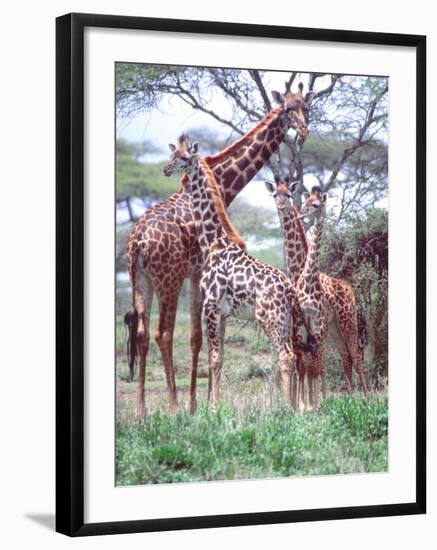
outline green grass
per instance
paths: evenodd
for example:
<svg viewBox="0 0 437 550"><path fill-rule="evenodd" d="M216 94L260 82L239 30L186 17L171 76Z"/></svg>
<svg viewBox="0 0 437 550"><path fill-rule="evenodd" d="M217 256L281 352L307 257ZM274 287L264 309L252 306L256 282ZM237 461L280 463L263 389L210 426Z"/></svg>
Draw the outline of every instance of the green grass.
<svg viewBox="0 0 437 550"><path fill-rule="evenodd" d="M174 336L174 362L176 370L176 381L181 412L175 417L169 414L165 375L159 351L153 339L157 318L155 301L151 324L151 341L146 370L146 401L147 413L144 425L139 426L135 419L137 373L133 384L126 382L128 371L125 353L125 332L120 314L117 319L116 484L123 485L233 479L267 478L288 476L323 475L386 471L388 464L388 399L386 393L371 393L367 401L357 392L352 398L342 393L344 378L338 356L333 356L328 365L328 382L329 396L321 405L319 410L296 414L284 403L281 395L277 363L269 342L255 323L231 321L227 324L220 405L214 409L206 405L207 383L207 347L205 339L200 356L197 391L199 406L193 417L187 413L191 356L189 345L189 319L187 297L185 293L181 298Z"/></svg>
<svg viewBox="0 0 437 550"><path fill-rule="evenodd" d="M338 474L387 471L387 444L388 412L386 396L374 396L368 401L361 397L329 396L317 411L296 414L286 406L277 405L269 409L258 405L240 408L226 402L213 409L203 404L193 417L184 411L173 417L158 410L148 415L145 425L127 425L119 422L117 426L117 484L122 485L234 479L265 478L322 474Z"/></svg>

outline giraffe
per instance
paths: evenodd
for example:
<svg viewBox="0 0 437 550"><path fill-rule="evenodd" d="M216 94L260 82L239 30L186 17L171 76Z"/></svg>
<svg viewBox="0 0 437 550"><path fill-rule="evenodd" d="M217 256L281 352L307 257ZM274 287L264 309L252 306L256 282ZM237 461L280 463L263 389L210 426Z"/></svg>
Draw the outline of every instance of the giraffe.
<svg viewBox="0 0 437 550"><path fill-rule="evenodd" d="M155 339L160 349L166 375L171 413L178 411L178 404L173 363L173 335L178 299L184 279L188 276L190 283L191 334L190 341L192 356L189 407L191 413L196 410L196 383L198 358L202 343L202 335L200 319L201 305L199 284L200 276L200 251L195 230L187 177L183 175L179 190L160 203L147 210L134 225L128 241L127 250L128 267L132 288L133 309L138 317L137 330L131 332L131 341L129 363L132 378L136 355L139 354L139 374L136 415L139 422L144 421L145 401L144 385L147 355L150 341L149 328L152 300L155 292L159 303L159 318ZM298 143L303 144L308 134L306 119L307 108L302 93L303 85L299 84L298 92L294 93L287 89L285 95L273 91L273 96L280 105L273 109L251 130L234 143L216 155L204 158L212 170L219 186L226 206L230 203L276 151L288 130L292 128L296 130Z"/></svg>
<svg viewBox="0 0 437 550"><path fill-rule="evenodd" d="M314 223L311 233L311 238L304 265L295 285L295 289L303 324L307 332L307 351L311 350L313 362L308 372L310 404L317 407L319 398L318 381L318 376L321 375L323 396L326 397L325 367L323 360L327 335L331 336L336 342L340 350L349 393L352 393L352 368L356 370L364 393L367 397L367 387L362 366L362 357L358 344L358 325L356 299L352 288L346 281L334 278L320 272L319 266L320 246L325 215L326 193L322 193L320 186L313 186L311 193L304 193L306 200L300 212L300 217L307 215L314 216Z"/></svg>
<svg viewBox="0 0 437 550"><path fill-rule="evenodd" d="M274 198L276 205L284 242L284 260L285 270L293 286L296 286L299 276L304 269L308 246L304 227L297 209L293 206L292 195L300 181L290 182L290 177L285 177L283 181L276 175L275 182L265 181L265 185L268 192ZM300 402L304 407L304 381L306 369L304 365L308 362L308 358L304 352L310 349L311 341L306 342L308 336L305 331L300 309L296 300L292 308L293 320L293 332L292 336L293 348L296 358L296 369L299 380L298 385L296 381L293 391L298 392L300 397Z"/></svg>
<svg viewBox="0 0 437 550"><path fill-rule="evenodd" d="M292 401L291 386L292 376L295 369L295 359L290 345L291 323L291 310L293 298L293 288L286 275L281 271L250 256L246 251L245 243L230 222L219 187L207 162L197 155L197 143L191 145L184 135L177 146L170 145L172 152L169 163L165 168L166 173L182 172L189 177L195 228L197 233L202 257L202 273L200 284L203 301L203 316L205 320L208 340L209 379L208 400L215 404L219 401L219 390L223 359L223 349L226 318L230 316L247 319L255 318L263 329L278 355L283 395L287 401Z"/></svg>

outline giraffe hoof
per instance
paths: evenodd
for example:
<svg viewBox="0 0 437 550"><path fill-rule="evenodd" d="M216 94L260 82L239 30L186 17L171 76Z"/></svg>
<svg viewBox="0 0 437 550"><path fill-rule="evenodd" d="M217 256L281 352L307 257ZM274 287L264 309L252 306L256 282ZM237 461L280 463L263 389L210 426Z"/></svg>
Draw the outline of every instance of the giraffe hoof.
<svg viewBox="0 0 437 550"><path fill-rule="evenodd" d="M142 414L137 414L137 419L138 425L144 425L145 420L145 416L143 412Z"/></svg>

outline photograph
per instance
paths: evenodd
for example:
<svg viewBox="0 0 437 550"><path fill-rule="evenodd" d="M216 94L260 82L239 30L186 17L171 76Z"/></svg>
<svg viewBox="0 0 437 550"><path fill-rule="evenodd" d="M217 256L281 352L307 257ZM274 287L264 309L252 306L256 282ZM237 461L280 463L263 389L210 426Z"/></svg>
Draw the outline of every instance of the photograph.
<svg viewBox="0 0 437 550"><path fill-rule="evenodd" d="M303 66L286 72L266 69L171 65L118 61L114 63L115 159L115 360L115 486L124 486L376 473L389 471L389 409L388 290L389 144L390 80L387 75L333 74L326 60L326 72L307 72Z"/></svg>

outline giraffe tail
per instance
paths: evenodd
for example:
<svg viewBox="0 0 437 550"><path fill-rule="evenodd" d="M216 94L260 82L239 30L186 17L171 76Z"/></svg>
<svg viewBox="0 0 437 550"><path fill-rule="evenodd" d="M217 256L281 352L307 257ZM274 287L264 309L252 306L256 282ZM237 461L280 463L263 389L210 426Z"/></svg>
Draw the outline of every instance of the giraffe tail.
<svg viewBox="0 0 437 550"><path fill-rule="evenodd" d="M124 315L124 323L127 335L126 350L129 369L129 381L133 381L135 364L138 353L138 340L137 336L138 330L138 320L139 318L138 313L135 307L136 281L136 269L138 257L138 248L132 252L129 262L128 267L131 280L132 290L132 308Z"/></svg>
<svg viewBox="0 0 437 550"><path fill-rule="evenodd" d="M134 370L136 358L138 351L137 333L138 327L138 315L137 310L133 308L126 313L124 317L124 325L125 325L128 338L126 347L128 363L130 372L129 379L131 381L133 380Z"/></svg>

